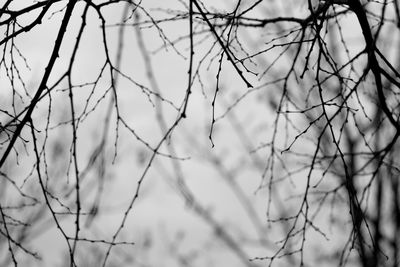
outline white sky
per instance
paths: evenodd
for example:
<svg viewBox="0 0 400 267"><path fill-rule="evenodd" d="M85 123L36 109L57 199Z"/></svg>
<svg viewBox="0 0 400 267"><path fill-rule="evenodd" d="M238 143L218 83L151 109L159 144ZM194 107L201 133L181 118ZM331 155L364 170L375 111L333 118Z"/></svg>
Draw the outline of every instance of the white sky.
<svg viewBox="0 0 400 267"><path fill-rule="evenodd" d="M139 261L148 261L153 266L177 266L175 261L165 261L168 254L166 239L173 239L179 231L185 231L184 245L183 250L194 249L206 249L205 255L212 255L215 266L243 266L231 255L227 255L217 248L218 244L208 244L209 240L213 240L210 230L185 204L168 183L171 166L167 167L165 172L156 164L169 165L169 160L158 160L146 178L141 191L142 195L131 212L126 229L119 239L138 243L132 248L127 246L125 251L137 256ZM204 145L206 152L201 152L194 148L193 143L177 143L177 150L180 157L192 157L190 161L183 161L185 181L204 206L224 225L235 233L241 233L245 236L253 236L255 230L231 191L207 162L206 158L216 154L231 166L242 164L237 155L244 152L233 130L226 119L216 123L214 136L215 148L211 149L208 134L211 117L210 107L212 94L214 89L216 64L214 63L211 71L202 75L206 85L206 99L197 86L192 96L187 120L182 123L183 128L175 132L173 140L177 142L186 134L191 135L199 143ZM120 222L123 214L134 193L138 179L143 171L143 165L138 164L138 155L143 151L145 159L149 156L148 151L123 129L121 125L117 159L115 164L106 166L106 186L101 202L105 206L91 227L101 236L97 238L107 239L113 234ZM155 145L161 136L154 109L139 90L121 78L118 87L120 110L123 117L150 145ZM18 39L18 44L29 61L32 71L23 74L29 79L29 88L34 92L46 65L60 20L62 13L56 13L50 22L44 20L41 26ZM155 55L152 60L157 81L164 96L178 105L183 98L186 87L188 62L169 49ZM77 66L73 75L74 81L91 81L97 74L104 59L101 43L101 33L97 23L93 23L98 17L91 11L88 25L78 55ZM274 113L262 102L265 95L261 93L255 93L236 108L240 121L248 122L245 131L251 134L255 145L263 142L270 133ZM107 105L105 101L98 110L79 129L79 165L84 166L95 145L99 142ZM148 86L143 59L138 48L133 28L126 28L126 43L122 65L123 70L137 81ZM62 262L61 253L66 252L65 242L53 227L32 242L32 247L41 248L45 260L36 266L57 266ZM261 180L259 171L243 165L244 172L239 176L238 182L253 205L259 217L265 220L267 198L264 190L254 194ZM58 62L50 80L54 80L68 62L64 55L70 55L70 42L74 40L80 14L76 12L73 18ZM223 87L231 98L240 94L245 90L244 83L238 79L227 61L224 61ZM56 119L66 115L68 108L67 98L55 98L53 111ZM165 27L165 32L171 38L180 36L187 32L187 22ZM154 31L148 30L144 36L147 49L152 50L158 47L161 43ZM108 156L107 161L111 161L115 136L115 114L114 112L109 137ZM153 243L148 255L139 249L149 232ZM147 5L172 8L176 1L144 1ZM108 37L111 50L115 49L118 28L110 29ZM86 104L83 97L90 92L86 89L76 89L75 93L76 101L82 105ZM249 257L264 256L269 252L255 249L248 249ZM176 115L166 108L165 115L171 124ZM188 40L178 46L187 56ZM115 11L108 16L118 22L120 12ZM34 111L38 118L47 112L45 108ZM62 138L70 132L64 131L57 134L57 138ZM98 90L107 89L107 83L101 82ZM261 122L254 117L261 114L262 118ZM4 77L0 77L0 84L5 84ZM81 234L91 234L86 228ZM273 13L277 11L266 8L267 12ZM97 179L94 172L89 179ZM3 96L10 92L5 88ZM295 0L284 4L292 5ZM205 266L210 263L199 261ZM168 152L164 145L162 152ZM217 4L226 5L222 0ZM252 82L256 82L256 78L250 78ZM217 109L217 114L221 113L222 109ZM282 2L282 10L286 8ZM7 101L1 100L0 105Z"/></svg>

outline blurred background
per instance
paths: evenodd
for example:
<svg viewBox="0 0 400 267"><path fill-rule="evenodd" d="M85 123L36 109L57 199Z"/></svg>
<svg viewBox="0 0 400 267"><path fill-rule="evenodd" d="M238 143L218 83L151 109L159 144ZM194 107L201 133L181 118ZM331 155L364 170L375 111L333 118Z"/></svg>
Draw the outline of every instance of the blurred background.
<svg viewBox="0 0 400 267"><path fill-rule="evenodd" d="M1 53L0 72L0 211L0 266L359 266L398 266L400 223L397 144L398 135L399 57L398 51L399 23L398 1L208 1L154 0L132 1L36 1L0 0Z"/></svg>

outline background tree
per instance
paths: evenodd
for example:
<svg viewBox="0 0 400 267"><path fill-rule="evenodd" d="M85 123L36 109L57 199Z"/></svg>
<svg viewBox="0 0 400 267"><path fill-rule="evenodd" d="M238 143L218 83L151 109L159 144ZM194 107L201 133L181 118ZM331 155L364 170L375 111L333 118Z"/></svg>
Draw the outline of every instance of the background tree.
<svg viewBox="0 0 400 267"><path fill-rule="evenodd" d="M2 57L0 63L1 104L0 113L0 170L1 180L0 211L1 219L0 236L1 266L57 264L63 266L177 266L229 265L234 266L301 266L317 264L327 266L397 266L399 262L400 222L398 173L399 101L400 78L398 45L400 18L398 1L329 0L325 1L232 1L220 2L192 0L184 1L17 1L1 1L0 17ZM54 256L60 249L65 253L60 260Z"/></svg>

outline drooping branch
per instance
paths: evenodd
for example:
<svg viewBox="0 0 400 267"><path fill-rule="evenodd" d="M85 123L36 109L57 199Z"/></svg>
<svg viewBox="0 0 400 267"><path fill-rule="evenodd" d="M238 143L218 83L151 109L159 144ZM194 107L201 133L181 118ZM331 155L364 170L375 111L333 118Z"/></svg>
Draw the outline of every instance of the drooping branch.
<svg viewBox="0 0 400 267"><path fill-rule="evenodd" d="M31 101L23 119L19 122L14 133L13 134L11 139L8 144L6 149L3 154L0 160L0 168L2 167L8 157L10 152L14 145L16 141L20 136L22 130L26 124L31 118L33 112L42 94L47 88L47 83L52 72L56 61L59 55L60 48L64 38L65 33L73 12L77 0L71 0L68 4L55 42L49 61L47 65L39 86L34 96Z"/></svg>

